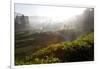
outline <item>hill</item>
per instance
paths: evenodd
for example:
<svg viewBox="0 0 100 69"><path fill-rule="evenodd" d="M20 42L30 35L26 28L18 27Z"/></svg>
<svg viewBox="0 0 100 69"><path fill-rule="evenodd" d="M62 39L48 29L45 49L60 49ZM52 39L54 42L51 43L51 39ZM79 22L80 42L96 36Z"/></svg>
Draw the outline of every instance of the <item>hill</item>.
<svg viewBox="0 0 100 69"><path fill-rule="evenodd" d="M79 36L76 40L72 41L70 41L60 42L55 44L51 44L44 48L42 48L36 51L30 55L26 56L22 59L18 58L14 59L16 60L16 63L14 64L19 65L36 64L49 63L65 62L69 62L84 61L93 61L94 59L94 35L92 31L91 33L89 33Z"/></svg>

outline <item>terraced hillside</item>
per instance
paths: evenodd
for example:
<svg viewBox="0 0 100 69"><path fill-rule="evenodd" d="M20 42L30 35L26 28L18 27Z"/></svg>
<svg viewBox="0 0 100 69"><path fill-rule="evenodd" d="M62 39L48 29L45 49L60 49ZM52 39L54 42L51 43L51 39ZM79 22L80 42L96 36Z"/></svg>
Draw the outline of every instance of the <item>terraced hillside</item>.
<svg viewBox="0 0 100 69"><path fill-rule="evenodd" d="M21 58L31 54L35 51L39 49L39 48L43 48L51 44L60 43L58 42L64 41L64 38L58 34L53 33L49 32L45 32L44 34L44 32L40 33L35 33L27 31L23 32L16 32L15 37L15 60L18 56L19 57Z"/></svg>
<svg viewBox="0 0 100 69"><path fill-rule="evenodd" d="M23 51L28 53L28 54L27 56L24 52L24 57L19 58L19 57L16 56L16 60L15 58L16 63L14 64L19 65L35 64L50 63L64 62L68 62L83 61L90 61L94 60L94 36L93 31L92 33L88 33L80 36L75 40L73 41L59 42L60 43L56 42L58 43L55 42L51 44L47 44L49 45L42 48L38 48L40 49L34 51L35 48L32 47L34 47L34 43L32 44L33 46L17 47L16 45L16 53L20 52L17 50ZM27 39L27 42L28 40L31 44L31 41L34 42L34 40L31 40ZM30 55L31 54L30 56L29 54L30 50L31 51ZM32 36L34 34L31 34L31 38ZM25 42L26 44L28 43L26 42ZM28 38L30 38L29 36ZM35 37L36 39L36 36ZM35 52L32 52L33 51ZM22 54L21 55L22 57Z"/></svg>

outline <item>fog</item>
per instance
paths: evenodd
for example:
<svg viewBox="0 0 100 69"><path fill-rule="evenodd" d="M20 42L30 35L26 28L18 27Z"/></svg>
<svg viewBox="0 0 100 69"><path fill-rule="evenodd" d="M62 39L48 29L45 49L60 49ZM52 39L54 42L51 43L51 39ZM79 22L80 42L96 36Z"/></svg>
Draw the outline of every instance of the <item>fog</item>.
<svg viewBox="0 0 100 69"><path fill-rule="evenodd" d="M38 32L36 33L48 32L52 32L56 33L60 35L62 35L62 37L66 37L67 35L67 39L71 39L71 38L73 39L82 34L84 34L88 32L93 32L94 30L94 9L92 8L81 8L65 7L60 7L46 6L30 5L21 5L17 4L16 6L15 4L15 32L25 31L29 31L33 33L34 33Z"/></svg>

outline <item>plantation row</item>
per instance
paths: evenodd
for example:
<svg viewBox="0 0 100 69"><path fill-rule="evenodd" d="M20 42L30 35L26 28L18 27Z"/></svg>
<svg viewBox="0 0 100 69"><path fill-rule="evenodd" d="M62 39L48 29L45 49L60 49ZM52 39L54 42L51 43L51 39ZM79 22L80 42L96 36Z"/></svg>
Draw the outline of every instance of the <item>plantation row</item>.
<svg viewBox="0 0 100 69"><path fill-rule="evenodd" d="M78 37L76 40L67 42L60 42L55 44L51 44L44 48L41 48L35 52L34 52L30 55L26 56L22 58L18 58L18 56L15 60L15 64L17 65L21 65L36 64L40 64L44 63L42 64L51 63L65 62L69 62L84 61L90 61L94 60L94 36L93 31L92 33L88 33L84 35Z"/></svg>

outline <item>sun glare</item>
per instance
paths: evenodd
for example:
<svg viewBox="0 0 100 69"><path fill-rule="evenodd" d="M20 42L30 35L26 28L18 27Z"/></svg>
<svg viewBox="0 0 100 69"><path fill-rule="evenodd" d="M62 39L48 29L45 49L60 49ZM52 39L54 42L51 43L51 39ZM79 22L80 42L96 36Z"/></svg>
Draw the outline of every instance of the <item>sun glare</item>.
<svg viewBox="0 0 100 69"><path fill-rule="evenodd" d="M50 17L52 19L62 19L60 20L64 19L67 19L76 15L79 15L83 13L83 11L87 8L77 8L73 7L75 8L71 7L62 7L52 6L48 6L34 5L26 5L16 4L15 8L15 12L21 13L27 16L37 16Z"/></svg>

